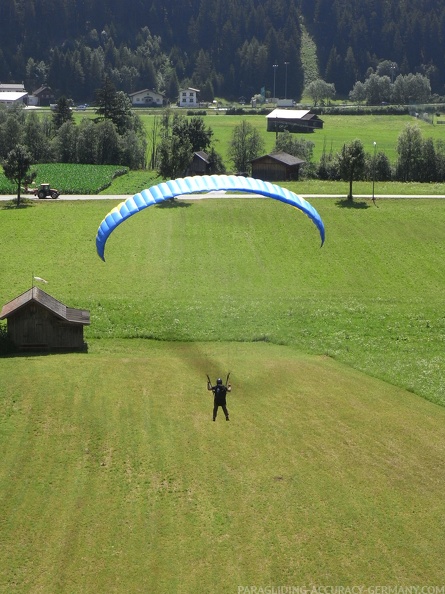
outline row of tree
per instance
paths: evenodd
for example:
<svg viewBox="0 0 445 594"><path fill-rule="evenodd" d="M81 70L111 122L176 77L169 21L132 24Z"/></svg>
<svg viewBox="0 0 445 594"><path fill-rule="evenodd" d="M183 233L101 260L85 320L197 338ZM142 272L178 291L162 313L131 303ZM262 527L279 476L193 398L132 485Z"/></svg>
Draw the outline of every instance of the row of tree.
<svg viewBox="0 0 445 594"><path fill-rule="evenodd" d="M205 151L209 158L209 173L224 173L227 167L213 145L213 131L200 116L188 117L166 108L160 117L154 118L150 136L151 153L147 164L147 134L138 116L134 114L125 94L116 90L108 80L96 93L98 105L95 119L83 118L76 126L68 100L61 98L52 116L38 117L36 113L17 108L0 110L0 160L7 163L11 151L19 145L24 146L32 162L58 162L125 165L133 169L147 166L166 179L185 175L195 152ZM302 175L309 178L332 179L364 179L430 182L445 182L445 142L423 138L419 126L409 123L399 136L397 146L398 160L392 165L384 152L366 154L362 142L358 139L344 145L339 153L324 151L318 163L313 162L314 143L286 131L277 135L274 151L282 151L305 160ZM234 128L228 150L231 168L237 172L250 173L251 161L264 152L264 142L259 132L246 119Z"/></svg>
<svg viewBox="0 0 445 594"><path fill-rule="evenodd" d="M74 121L71 105L65 97L61 97L52 115L41 116L32 111L28 113L18 106L0 109L0 161L4 161L11 150L19 144L26 147L33 162L54 162L100 164L118 164L137 169L145 167L147 146L146 132L139 116L132 111L130 103L126 94L115 89L111 82L107 80L102 88L97 91L96 119L85 118L77 125Z"/></svg>
<svg viewBox="0 0 445 594"><path fill-rule="evenodd" d="M128 5L119 0L90 0L86 2L62 0L3 0L0 4L0 38L8 41L0 48L0 82L24 81L31 92L44 83L50 84L57 96L65 95L84 102L91 99L97 83L109 77L119 90L130 92L146 88L163 92L173 102L177 97L178 85L191 85L202 90L204 100L212 99L214 95L234 99L253 96L263 87L270 91L276 86L276 95L300 99L303 89L304 74L301 57L303 26L316 44L320 77L335 86L339 95L345 97L357 82L365 79L370 68L376 69L383 59L398 63L400 74L419 73L428 77L433 92L442 96L445 77L445 5L427 0L284 0L192 0L178 4L178 0L165 0L161 3L150 0L139 0Z"/></svg>
<svg viewBox="0 0 445 594"><path fill-rule="evenodd" d="M376 72L370 72L364 82L358 80L348 95L353 103L366 103L370 105L391 104L400 105L421 104L428 103L431 98L431 86L428 77L419 74L397 75L394 81L389 75L383 75ZM307 85L305 92L312 100L315 106L328 103L336 97L336 89L334 83L328 83L322 79L316 79ZM393 69L396 70L396 64Z"/></svg>
<svg viewBox="0 0 445 594"><path fill-rule="evenodd" d="M397 160L392 164L384 151L376 151L372 154L366 153L362 142L358 139L344 144L340 152L336 153L324 150L318 163L313 160L314 143L299 136L285 131L277 135L273 152L285 152L305 161L302 171L302 176L307 178L333 180L367 180L386 181L445 182L445 141L423 138L420 128L415 124L408 124L398 137L397 146ZM167 113L163 117L159 144L156 132L153 138L153 167L165 178L184 175L195 151L209 150L210 173L225 173L226 166L212 144L213 132L210 127L206 127L201 117L194 117L189 120L180 114L172 116ZM246 120L242 120L234 129L228 147L229 169L235 172L251 173L251 161L264 153L264 141L259 131Z"/></svg>

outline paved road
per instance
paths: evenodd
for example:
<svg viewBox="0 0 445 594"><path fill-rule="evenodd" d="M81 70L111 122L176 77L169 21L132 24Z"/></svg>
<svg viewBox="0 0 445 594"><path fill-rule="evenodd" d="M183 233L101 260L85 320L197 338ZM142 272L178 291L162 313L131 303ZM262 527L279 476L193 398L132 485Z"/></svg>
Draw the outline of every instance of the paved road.
<svg viewBox="0 0 445 594"><path fill-rule="evenodd" d="M236 194L229 194L223 191L216 191L203 194L186 195L178 196L178 199L196 200L222 198L240 198L244 199L253 198L264 198L266 197L248 193ZM62 195L56 200L61 201L90 200L108 200L123 201L133 195ZM399 195L395 194L379 195L375 195L376 200L383 199L444 199L445 195ZM298 194L301 198L308 199L316 198L345 199L345 194ZM354 194L354 199L367 199L371 200L372 194ZM17 197L14 195L0 195L0 201L11 201ZM45 201L37 198L24 195L21 197L43 202ZM46 199L47 202L52 202L52 199Z"/></svg>

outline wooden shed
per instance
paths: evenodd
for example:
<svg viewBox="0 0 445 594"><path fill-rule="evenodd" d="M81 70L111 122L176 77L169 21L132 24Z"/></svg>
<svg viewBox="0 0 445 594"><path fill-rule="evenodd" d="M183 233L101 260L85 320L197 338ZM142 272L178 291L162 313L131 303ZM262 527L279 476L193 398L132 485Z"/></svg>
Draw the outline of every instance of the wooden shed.
<svg viewBox="0 0 445 594"><path fill-rule="evenodd" d="M0 320L7 319L7 335L18 350L45 350L49 351L62 350L68 351L77 350L86 350L83 334L84 325L90 325L90 314L88 310L77 309L68 307L39 288L35 286L3 306L0 315Z"/></svg>
<svg viewBox="0 0 445 594"><path fill-rule="evenodd" d="M309 110L275 109L267 115L267 131L277 133L287 131L290 133L305 133L312 132L316 129L323 129L323 122L316 114L312 114Z"/></svg>
<svg viewBox="0 0 445 594"><path fill-rule="evenodd" d="M252 169L252 177L266 181L293 181L298 180L300 167L306 162L283 151L278 153L271 153L257 158L251 161Z"/></svg>
<svg viewBox="0 0 445 594"><path fill-rule="evenodd" d="M195 175L205 175L209 173L210 167L209 155L203 151L198 151L193 154L192 162L191 161L186 173L188 175L194 176Z"/></svg>

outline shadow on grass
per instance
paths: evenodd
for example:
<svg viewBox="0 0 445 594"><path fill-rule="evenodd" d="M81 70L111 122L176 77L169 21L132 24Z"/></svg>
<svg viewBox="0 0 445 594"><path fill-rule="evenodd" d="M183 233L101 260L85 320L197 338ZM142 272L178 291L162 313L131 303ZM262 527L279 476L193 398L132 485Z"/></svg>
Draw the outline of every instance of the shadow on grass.
<svg viewBox="0 0 445 594"><path fill-rule="evenodd" d="M157 208L182 208L192 206L190 203L188 203L171 198L156 205Z"/></svg>
<svg viewBox="0 0 445 594"><path fill-rule="evenodd" d="M30 207L34 207L36 205L30 200L21 198L19 206L17 206L17 199L14 199L9 201L1 202L0 205L0 210L5 210L22 209Z"/></svg>
<svg viewBox="0 0 445 594"><path fill-rule="evenodd" d="M344 199L336 201L336 205L340 208L361 209L365 209L370 208L370 206L367 202L363 201L356 201L346 198Z"/></svg>

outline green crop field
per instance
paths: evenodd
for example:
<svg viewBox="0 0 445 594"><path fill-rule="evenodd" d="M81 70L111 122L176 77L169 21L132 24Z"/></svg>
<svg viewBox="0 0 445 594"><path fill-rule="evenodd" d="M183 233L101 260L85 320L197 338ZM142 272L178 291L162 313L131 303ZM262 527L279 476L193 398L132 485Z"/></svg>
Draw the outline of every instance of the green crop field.
<svg viewBox="0 0 445 594"><path fill-rule="evenodd" d="M101 191L110 186L114 178L128 173L128 167L118 167L114 165L104 165L100 166L80 164L54 163L47 164L36 164L31 167L29 171L36 171L37 175L32 188L42 183L46 183L50 182L51 187L59 189L65 194L97 194ZM17 190L16 185L9 181L1 170L0 177L0 194L16 194Z"/></svg>
<svg viewBox="0 0 445 594"><path fill-rule="evenodd" d="M92 323L85 331L88 353L8 356L0 359L0 494L1 521L0 592L101 593L232 593L334 586L444 586L445 448L445 316L443 310L445 274L445 200L381 200L377 207L359 199L352 207L337 199L311 199L326 225L326 243L321 249L317 230L303 214L276 201L252 198L177 201L145 210L120 226L109 238L103 263L95 253L95 235L100 221L117 201L28 202L19 210L8 203L0 204L0 305L29 289L34 274L49 281L42 288L67 305L90 309ZM205 386L205 374L225 376L230 369L233 390L227 399L232 421L211 421L212 400Z"/></svg>

